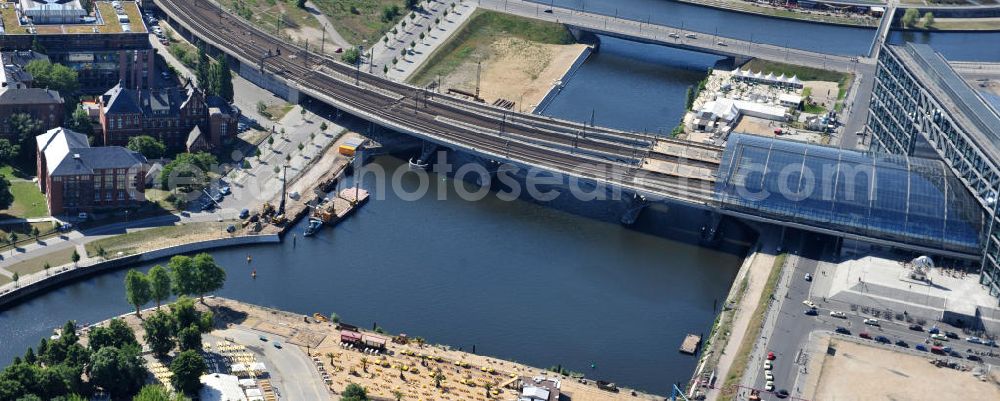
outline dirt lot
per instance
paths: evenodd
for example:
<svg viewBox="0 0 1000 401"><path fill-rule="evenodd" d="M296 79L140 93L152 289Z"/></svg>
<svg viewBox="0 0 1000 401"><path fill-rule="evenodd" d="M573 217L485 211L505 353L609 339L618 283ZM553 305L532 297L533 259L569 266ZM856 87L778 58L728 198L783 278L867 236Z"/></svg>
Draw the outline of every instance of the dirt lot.
<svg viewBox="0 0 1000 401"><path fill-rule="evenodd" d="M544 44L517 38L503 38L497 40L490 45L488 54L483 55L482 74L480 86L481 97L489 103L501 98L517 102L515 109L530 112L547 93L553 84L562 78L586 46L581 44L569 45ZM477 61L471 58L442 79L442 88L455 88L471 92L475 91L477 68Z"/></svg>
<svg viewBox="0 0 1000 401"><path fill-rule="evenodd" d="M830 345L837 350L835 356L827 355L823 363L817 391L813 399L819 401L848 401L853 400L866 401L946 400L983 401L1000 399L1000 374L994 372L990 382L980 380L970 371L964 372L947 368L939 368L929 363L928 358L902 353L841 340L831 340Z"/></svg>

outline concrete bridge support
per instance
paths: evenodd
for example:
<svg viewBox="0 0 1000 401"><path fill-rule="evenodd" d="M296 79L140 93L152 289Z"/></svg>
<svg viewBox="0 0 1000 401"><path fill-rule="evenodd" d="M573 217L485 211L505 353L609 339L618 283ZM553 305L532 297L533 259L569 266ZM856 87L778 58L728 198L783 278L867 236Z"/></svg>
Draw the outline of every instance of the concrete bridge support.
<svg viewBox="0 0 1000 401"><path fill-rule="evenodd" d="M591 46L593 54L599 51L601 42L599 37L595 34L589 31L573 26L566 25L567 29L577 42Z"/></svg>
<svg viewBox="0 0 1000 401"><path fill-rule="evenodd" d="M635 223L643 210L649 206L649 202L644 196L635 194L630 198L623 199L626 204L625 211L619 221L624 225L631 225Z"/></svg>
<svg viewBox="0 0 1000 401"><path fill-rule="evenodd" d="M706 224L701 229L701 242L708 244L714 243L722 237L719 234L722 217L720 213L709 211L708 214Z"/></svg>

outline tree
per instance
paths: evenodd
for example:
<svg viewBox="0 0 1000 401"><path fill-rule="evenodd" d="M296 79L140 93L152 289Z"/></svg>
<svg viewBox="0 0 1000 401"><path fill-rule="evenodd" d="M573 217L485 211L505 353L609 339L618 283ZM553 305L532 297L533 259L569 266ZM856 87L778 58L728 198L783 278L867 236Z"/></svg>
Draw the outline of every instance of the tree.
<svg viewBox="0 0 1000 401"><path fill-rule="evenodd" d="M406 0L405 7L408 9L412 10L416 10L418 7L419 0Z"/></svg>
<svg viewBox="0 0 1000 401"><path fill-rule="evenodd" d="M182 255L173 257L168 264L172 277L172 282L175 295L197 295L203 300L205 294L222 288L226 275L225 270L220 267L208 253L201 253L192 258Z"/></svg>
<svg viewBox="0 0 1000 401"><path fill-rule="evenodd" d="M137 347L127 347L120 349L116 347L103 347L93 355L87 371L91 384L102 389L116 399L131 396L139 391L146 379L146 372Z"/></svg>
<svg viewBox="0 0 1000 401"><path fill-rule="evenodd" d="M190 399L180 394L172 394L164 387L160 385L145 385L136 396L132 398L132 401L190 401Z"/></svg>
<svg viewBox="0 0 1000 401"><path fill-rule="evenodd" d="M165 268L160 265L156 265L148 272L147 276L149 280L151 300L156 301L156 308L159 309L162 301L168 299L171 293L171 280L169 272Z"/></svg>
<svg viewBox="0 0 1000 401"><path fill-rule="evenodd" d="M357 64L360 60L360 53L356 47L352 47L347 49L343 52L342 59L344 62L353 65Z"/></svg>
<svg viewBox="0 0 1000 401"><path fill-rule="evenodd" d="M129 303L135 307L135 312L136 316L140 316L140 312L141 306L149 302L152 296L151 293L150 283L147 277L142 273L134 269L130 269L125 276L126 297Z"/></svg>
<svg viewBox="0 0 1000 401"><path fill-rule="evenodd" d="M207 184L209 179L208 174L214 168L218 165L217 158L209 153L201 152L197 153L182 153L178 155L169 163L164 166L159 178L162 190L170 190L171 184L177 187L186 187L192 190L197 190Z"/></svg>
<svg viewBox="0 0 1000 401"><path fill-rule="evenodd" d="M404 395L400 390L394 389L392 392L392 394L395 400L397 401L401 401Z"/></svg>
<svg viewBox="0 0 1000 401"><path fill-rule="evenodd" d="M363 356L360 359L360 361L362 365L362 370L365 372L367 372L367 365L369 361L367 357Z"/></svg>
<svg viewBox="0 0 1000 401"><path fill-rule="evenodd" d="M174 388L187 395L193 395L197 394L202 385L199 380L200 376L207 371L207 367L203 358L197 351L189 350L180 353L172 362L170 366L170 371L174 374L170 381Z"/></svg>
<svg viewBox="0 0 1000 401"><path fill-rule="evenodd" d="M229 102L234 102L234 90L232 82L233 78L232 73L229 67L227 57L223 56L215 66L216 72L216 81L215 85L217 90L215 94Z"/></svg>
<svg viewBox="0 0 1000 401"><path fill-rule="evenodd" d="M306 0L296 0L296 6L301 9L305 9L305 6Z"/></svg>
<svg viewBox="0 0 1000 401"><path fill-rule="evenodd" d="M80 256L75 247L71 256L71 260L74 264L75 265L79 262L80 258Z"/></svg>
<svg viewBox="0 0 1000 401"><path fill-rule="evenodd" d="M186 351L190 350L199 351L202 349L201 338L201 332L198 326L192 325L183 328L177 333L178 345L181 351Z"/></svg>
<svg viewBox="0 0 1000 401"><path fill-rule="evenodd" d="M148 135L140 135L129 138L127 145L127 148L135 152L137 152L150 159L156 159L160 158L166 153L166 145L161 141Z"/></svg>
<svg viewBox="0 0 1000 401"><path fill-rule="evenodd" d="M51 267L51 265L47 262L45 262L43 266L44 271L45 269L46 275L49 275L49 270Z"/></svg>
<svg viewBox="0 0 1000 401"><path fill-rule="evenodd" d="M174 334L175 321L172 315L162 310L160 310L147 317L142 323L143 328L145 332L144 339L154 354L159 357L164 357L175 347Z"/></svg>
<svg viewBox="0 0 1000 401"><path fill-rule="evenodd" d="M926 12L923 17L923 22L924 28L928 28L928 29L933 27L935 22L934 14L931 12Z"/></svg>
<svg viewBox="0 0 1000 401"><path fill-rule="evenodd" d="M445 378L445 377L441 372L439 369L435 374L433 378L435 383L435 388L440 388L442 382Z"/></svg>
<svg viewBox="0 0 1000 401"><path fill-rule="evenodd" d="M76 92L79 88L78 74L75 70L61 64L55 63L45 60L35 60L30 62L25 66L25 70L31 74L33 78L33 86L40 88L45 88L57 91L63 96L67 96Z"/></svg>
<svg viewBox="0 0 1000 401"><path fill-rule="evenodd" d="M12 276L12 280L14 283L16 288L18 285L19 279L20 277L18 272L14 272Z"/></svg>
<svg viewBox="0 0 1000 401"><path fill-rule="evenodd" d="M211 80L210 76L211 72L211 64L203 46L199 46L197 52L197 64L195 70L195 76L198 86L203 90L210 93L213 93Z"/></svg>
<svg viewBox="0 0 1000 401"><path fill-rule="evenodd" d="M32 155L34 154L35 144L34 138L41 133L44 127L42 121L34 118L28 113L15 113L9 117L7 123L13 133L17 134L17 142L21 145L20 150L30 151Z"/></svg>
<svg viewBox="0 0 1000 401"><path fill-rule="evenodd" d="M89 346L92 350L96 351L106 347L114 347L122 349L128 346L138 346L138 342L132 330L122 319L113 318L107 326L99 326L92 329L88 337L89 342Z"/></svg>
<svg viewBox="0 0 1000 401"><path fill-rule="evenodd" d="M912 8L908 8L905 12L901 20L905 28L906 27L913 27L919 17L919 10Z"/></svg>
<svg viewBox="0 0 1000 401"><path fill-rule="evenodd" d="M329 127L326 121L322 121L319 127L320 131L321 131L325 132Z"/></svg>
<svg viewBox="0 0 1000 401"><path fill-rule="evenodd" d="M20 153L20 144L12 144L8 139L2 138L0 141L0 164L8 164L17 157Z"/></svg>
<svg viewBox="0 0 1000 401"><path fill-rule="evenodd" d="M370 400L364 387L354 383L349 383L341 395L341 401L365 401Z"/></svg>
<svg viewBox="0 0 1000 401"><path fill-rule="evenodd" d="M40 232L37 226L32 226L31 231L30 229L30 234L37 242L39 235L40 237Z"/></svg>
<svg viewBox="0 0 1000 401"><path fill-rule="evenodd" d="M65 126L70 129L79 133L84 134L89 136L93 134L94 130L92 121L89 115L82 105L78 105L77 107L66 122Z"/></svg>

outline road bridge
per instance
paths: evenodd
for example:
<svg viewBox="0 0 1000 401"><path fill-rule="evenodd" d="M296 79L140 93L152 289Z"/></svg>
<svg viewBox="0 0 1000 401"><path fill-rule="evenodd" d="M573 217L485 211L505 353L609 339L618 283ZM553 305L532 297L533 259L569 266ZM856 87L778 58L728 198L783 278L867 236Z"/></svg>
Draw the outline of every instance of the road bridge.
<svg viewBox="0 0 1000 401"><path fill-rule="evenodd" d="M738 65L743 61L755 58L843 72L853 72L858 62L873 64L870 58L828 54L755 42L748 40L719 36L682 28L643 21L639 21L561 7L553 6L522 0L478 0L478 6L484 9L502 12L519 16L564 24L574 31L582 31L639 42L666 46L736 58Z"/></svg>
<svg viewBox="0 0 1000 401"><path fill-rule="evenodd" d="M360 118L418 138L494 161L507 162L527 168L535 168L635 193L654 200L666 200L710 209L714 202L713 175L719 161L709 156L721 154L721 147L652 136L530 114L518 113L477 102L447 96L373 75L339 61L276 38L205 0L155 0L158 6L178 30L231 57L240 73L263 86L277 90L294 102L304 96L320 101ZM698 155L698 159L689 160L688 155Z"/></svg>

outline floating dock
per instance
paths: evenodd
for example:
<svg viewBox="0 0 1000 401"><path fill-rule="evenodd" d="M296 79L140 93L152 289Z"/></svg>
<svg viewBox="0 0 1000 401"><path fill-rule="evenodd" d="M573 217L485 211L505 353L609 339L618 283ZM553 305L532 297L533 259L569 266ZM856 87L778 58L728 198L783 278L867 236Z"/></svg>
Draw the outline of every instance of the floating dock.
<svg viewBox="0 0 1000 401"><path fill-rule="evenodd" d="M701 335L688 334L685 338L679 350L682 353L691 355L695 355L700 344L702 339Z"/></svg>

